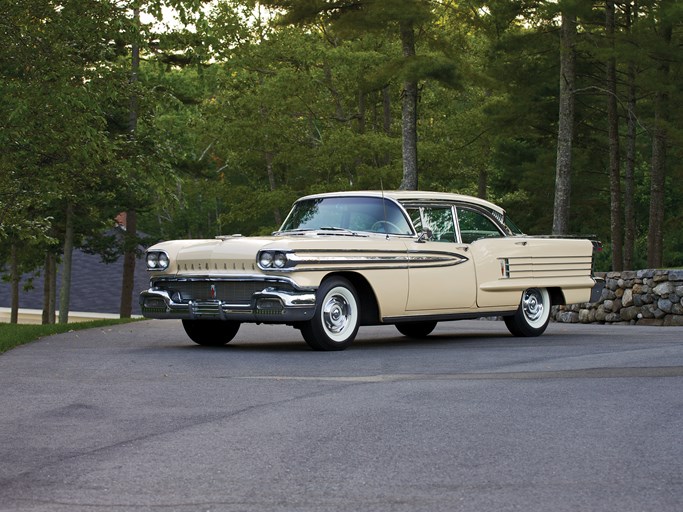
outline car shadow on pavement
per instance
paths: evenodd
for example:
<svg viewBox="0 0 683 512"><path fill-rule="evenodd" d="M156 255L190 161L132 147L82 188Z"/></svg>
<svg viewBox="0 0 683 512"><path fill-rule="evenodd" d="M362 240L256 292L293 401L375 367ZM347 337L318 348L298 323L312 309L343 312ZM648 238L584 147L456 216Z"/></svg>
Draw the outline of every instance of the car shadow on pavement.
<svg viewBox="0 0 683 512"><path fill-rule="evenodd" d="M367 337L359 336L352 345L342 352L398 349L425 348L442 349L452 347L461 347L472 343L491 342L498 341L509 345L518 339L508 334L486 332L482 333L472 332L444 334L437 333L423 339L410 338L399 335L382 337L375 335ZM298 352L321 353L310 348L303 339L299 340L284 339L280 340L240 340L238 336L231 342L222 346L205 346L197 345L188 340L186 344L169 347L184 351L245 352Z"/></svg>

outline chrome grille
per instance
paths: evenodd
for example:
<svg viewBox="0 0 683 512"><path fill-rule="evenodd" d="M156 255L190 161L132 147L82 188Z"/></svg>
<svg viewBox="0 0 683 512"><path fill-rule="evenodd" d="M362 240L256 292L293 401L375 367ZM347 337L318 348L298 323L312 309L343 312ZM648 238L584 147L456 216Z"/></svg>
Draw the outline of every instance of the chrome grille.
<svg viewBox="0 0 683 512"><path fill-rule="evenodd" d="M212 318L221 316L221 305L220 301L206 301L208 302L191 303L191 310L192 316L196 318L201 317L208 317Z"/></svg>
<svg viewBox="0 0 683 512"><path fill-rule="evenodd" d="M262 281L220 281L198 280L196 281L160 281L154 284L157 288L168 291L170 295L178 291L181 295L182 301L220 301L227 304L240 305L250 305L253 294L261 291L268 287L270 284ZM277 288L281 290L293 288L278 283ZM215 297L212 291L212 285L215 291Z"/></svg>

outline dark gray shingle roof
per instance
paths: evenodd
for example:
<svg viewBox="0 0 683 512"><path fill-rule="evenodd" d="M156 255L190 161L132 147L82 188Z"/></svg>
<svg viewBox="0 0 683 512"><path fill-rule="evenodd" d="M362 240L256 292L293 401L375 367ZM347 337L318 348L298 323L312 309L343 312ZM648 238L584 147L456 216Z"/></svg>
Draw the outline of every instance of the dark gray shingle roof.
<svg viewBox="0 0 683 512"><path fill-rule="evenodd" d="M106 264L102 262L99 256L87 254L76 249L73 254L72 277L72 283L70 297L70 311L119 314L120 298L122 285L123 257L111 264ZM23 286L26 281L26 275L20 285L20 294L19 307L42 310L43 304L43 279L42 275L33 279L33 289L29 291L23 291ZM133 315L140 315L140 308L138 302L138 293L147 288L149 281L143 256L137 260L135 271L135 281L133 297ZM0 307L11 308L11 289L9 283L2 281L0 285ZM61 267L58 272L57 300L59 303L59 291L61 284Z"/></svg>

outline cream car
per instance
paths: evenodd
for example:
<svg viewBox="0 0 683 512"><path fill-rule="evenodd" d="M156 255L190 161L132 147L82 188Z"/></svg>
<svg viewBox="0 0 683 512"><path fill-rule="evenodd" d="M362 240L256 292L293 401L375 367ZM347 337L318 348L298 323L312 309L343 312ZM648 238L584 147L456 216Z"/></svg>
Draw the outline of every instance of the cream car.
<svg viewBox="0 0 683 512"><path fill-rule="evenodd" d="M478 198L454 194L412 191L389 192L349 192L312 195L298 199L279 231L267 237L219 236L214 239L168 241L152 246L147 253L147 266L151 275L150 288L140 294L141 311L147 318L180 319L188 336L200 345L221 345L233 340L242 322L287 324L301 330L304 340L315 350L342 350L351 345L361 325L394 324L400 333L414 338L428 337L438 322L492 316L502 317L514 336L539 336L548 326L551 305L596 301L605 283L592 276L593 254L599 243L581 239L524 236L506 217L504 209Z"/></svg>

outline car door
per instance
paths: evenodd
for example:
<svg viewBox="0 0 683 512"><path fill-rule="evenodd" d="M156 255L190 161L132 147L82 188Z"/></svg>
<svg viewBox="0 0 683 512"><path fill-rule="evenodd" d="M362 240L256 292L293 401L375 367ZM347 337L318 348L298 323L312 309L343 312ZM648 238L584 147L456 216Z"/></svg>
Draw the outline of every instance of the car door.
<svg viewBox="0 0 683 512"><path fill-rule="evenodd" d="M519 303L521 290L515 289L512 285L505 290L500 290L496 285L491 292L492 283L499 284L507 271L508 258L528 253L527 247L528 239L505 236L499 224L491 218L489 214L471 205L458 205L456 209L460 239L469 246L469 254L475 266L477 295L476 300L478 308L502 307L513 308Z"/></svg>
<svg viewBox="0 0 683 512"><path fill-rule="evenodd" d="M408 206L407 210L417 231L428 235L408 244L409 268L409 289L406 307L407 311L416 311L445 313L449 310L462 310L474 307L476 299L476 279L473 263L468 245L459 242L454 206L449 205Z"/></svg>

